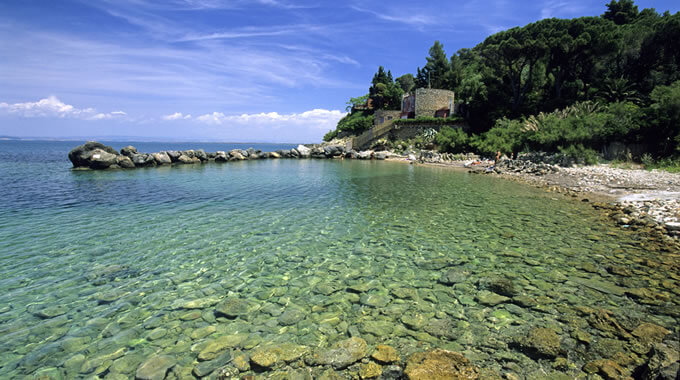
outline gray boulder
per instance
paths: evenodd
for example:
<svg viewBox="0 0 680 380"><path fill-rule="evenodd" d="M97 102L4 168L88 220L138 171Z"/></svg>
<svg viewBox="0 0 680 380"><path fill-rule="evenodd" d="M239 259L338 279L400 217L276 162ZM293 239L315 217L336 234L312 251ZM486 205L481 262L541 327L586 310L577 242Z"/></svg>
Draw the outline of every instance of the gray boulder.
<svg viewBox="0 0 680 380"><path fill-rule="evenodd" d="M245 158L243 155L240 150L236 149L229 151L229 156L231 160L245 160Z"/></svg>
<svg viewBox="0 0 680 380"><path fill-rule="evenodd" d="M298 146L296 149L296 150L301 158L309 158L311 155L311 149L303 145L298 145Z"/></svg>
<svg viewBox="0 0 680 380"><path fill-rule="evenodd" d="M311 151L311 157L314 158L326 158L325 150L323 148L319 147L314 147Z"/></svg>
<svg viewBox="0 0 680 380"><path fill-rule="evenodd" d="M199 149L195 151L194 150L194 154L195 158L197 158L202 161L207 161L208 159L208 157L206 153L203 149Z"/></svg>
<svg viewBox="0 0 680 380"><path fill-rule="evenodd" d="M295 149L291 149L290 151L291 153L291 157L294 158L298 158L300 157L300 153Z"/></svg>
<svg viewBox="0 0 680 380"><path fill-rule="evenodd" d="M371 159L373 152L371 151L361 151L360 153L359 151L357 158L360 159Z"/></svg>
<svg viewBox="0 0 680 380"><path fill-rule="evenodd" d="M77 147L71 150L68 155L69 160L71 161L74 167L90 167L90 163L89 161L95 149L99 149L105 152L111 154L115 155L119 154L111 147L102 144L97 142L91 141Z"/></svg>
<svg viewBox="0 0 680 380"><path fill-rule="evenodd" d="M88 166L92 169L106 169L117 163L117 155L113 154L101 149L94 149L90 154L88 158L89 164Z"/></svg>
<svg viewBox="0 0 680 380"><path fill-rule="evenodd" d="M170 158L172 162L178 162L181 155L181 152L177 151L166 151L166 153Z"/></svg>
<svg viewBox="0 0 680 380"><path fill-rule="evenodd" d="M131 158L133 162L136 167L146 167L155 166L156 162L153 156L149 154L143 153L141 154L134 154Z"/></svg>
<svg viewBox="0 0 680 380"><path fill-rule="evenodd" d="M226 162L228 161L228 157L226 153L223 151L217 151L215 155L215 161L218 162Z"/></svg>
<svg viewBox="0 0 680 380"><path fill-rule="evenodd" d="M116 163L119 167L128 169L135 168L135 166L133 162L129 157L121 155L120 155L116 157L118 158Z"/></svg>
<svg viewBox="0 0 680 380"><path fill-rule="evenodd" d="M184 164L191 164L200 162L200 160L199 159L194 157L190 157L184 154L183 154L178 158L178 162Z"/></svg>
<svg viewBox="0 0 680 380"><path fill-rule="evenodd" d="M340 145L328 145L330 146L325 146L323 149L325 156L329 158L341 156L345 151L344 147Z"/></svg>
<svg viewBox="0 0 680 380"><path fill-rule="evenodd" d="M138 153L137 149L133 146L129 145L121 149L120 152L123 156L132 157L133 155Z"/></svg>
<svg viewBox="0 0 680 380"><path fill-rule="evenodd" d="M157 153L153 153L152 156L158 165L164 165L171 164L172 162L171 158L169 156L166 152L161 152Z"/></svg>
<svg viewBox="0 0 680 380"><path fill-rule="evenodd" d="M190 158L195 158L195 151L193 150L185 150L181 152L184 155Z"/></svg>

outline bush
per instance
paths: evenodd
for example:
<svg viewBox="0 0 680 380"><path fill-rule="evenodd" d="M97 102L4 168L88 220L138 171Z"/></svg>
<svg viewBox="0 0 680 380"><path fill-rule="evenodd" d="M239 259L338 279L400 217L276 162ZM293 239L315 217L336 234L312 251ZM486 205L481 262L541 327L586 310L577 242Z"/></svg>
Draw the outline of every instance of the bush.
<svg viewBox="0 0 680 380"><path fill-rule="evenodd" d="M470 139L470 145L480 154L488 156L494 156L497 151L504 153L517 153L524 148L526 142L522 124L517 120L512 120L505 118L497 120L493 128L479 136L475 136Z"/></svg>
<svg viewBox="0 0 680 380"><path fill-rule="evenodd" d="M356 113L349 114L342 118L338 123L336 130L339 131L346 131L356 135L361 133L369 129L373 126L374 119L373 115L366 112L354 112Z"/></svg>
<svg viewBox="0 0 680 380"><path fill-rule="evenodd" d="M331 130L323 136L323 141L328 142L332 140L337 137L338 133L338 131L336 130Z"/></svg>
<svg viewBox="0 0 680 380"><path fill-rule="evenodd" d="M448 126L443 126L439 132L435 137L435 141L438 146L440 152L453 153L461 153L467 151L469 147L468 142L470 137L460 128L452 128Z"/></svg>
<svg viewBox="0 0 680 380"><path fill-rule="evenodd" d="M571 145L565 148L559 146L558 150L563 154L572 159L579 164L592 165L597 164L599 160L598 154L595 150L587 148L580 144L575 145Z"/></svg>

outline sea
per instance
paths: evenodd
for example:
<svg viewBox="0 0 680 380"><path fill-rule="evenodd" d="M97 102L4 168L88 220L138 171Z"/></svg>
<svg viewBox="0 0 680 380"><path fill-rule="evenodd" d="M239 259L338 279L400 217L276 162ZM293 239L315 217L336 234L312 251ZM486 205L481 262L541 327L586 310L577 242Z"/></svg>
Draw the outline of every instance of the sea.
<svg viewBox="0 0 680 380"><path fill-rule="evenodd" d="M0 378L136 378L153 369L160 378L224 377L291 378L297 374L317 378L331 371L342 378L356 376L362 367L374 362L387 373L400 373L413 353L441 349L459 352L473 365L495 374L529 378L572 378L584 375L589 362L616 359L625 372L643 366L652 344L678 336L680 295L677 255L639 229L622 229L588 203L511 181L444 168L380 161L296 159L272 159L105 171L73 171L66 154L82 141L0 141ZM104 142L116 149L132 144L141 152L189 149L212 151L251 147L265 151L293 148L292 144L252 144ZM366 350L345 366L309 361L309 356L328 357L349 338L366 342ZM393 347L401 359L389 364L370 357L378 344ZM257 354L286 351L267 364L257 360Z"/></svg>

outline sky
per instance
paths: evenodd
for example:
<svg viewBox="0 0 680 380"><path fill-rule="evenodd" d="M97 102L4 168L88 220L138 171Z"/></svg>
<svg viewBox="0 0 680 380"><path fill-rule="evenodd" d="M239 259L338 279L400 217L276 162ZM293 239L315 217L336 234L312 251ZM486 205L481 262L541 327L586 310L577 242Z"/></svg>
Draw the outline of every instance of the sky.
<svg viewBox="0 0 680 380"><path fill-rule="evenodd" d="M462 48L472 48L492 33L551 17L566 18L601 15L608 1L576 0L471 0L387 1L337 0L1 0L0 11L0 136L67 138L138 137L157 141L194 140L240 142L316 142L344 116L347 99L365 94L379 64L392 71L395 78L424 66L429 47L438 39L449 56ZM654 8L659 12L680 10L678 0L637 1L639 8Z"/></svg>

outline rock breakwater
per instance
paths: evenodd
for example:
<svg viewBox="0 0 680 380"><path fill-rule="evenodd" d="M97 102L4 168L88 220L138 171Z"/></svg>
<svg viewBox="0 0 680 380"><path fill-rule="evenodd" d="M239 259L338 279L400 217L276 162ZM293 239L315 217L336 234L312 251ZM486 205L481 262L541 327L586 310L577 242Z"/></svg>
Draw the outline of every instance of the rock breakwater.
<svg viewBox="0 0 680 380"><path fill-rule="evenodd" d="M265 152L251 148L226 151L207 152L202 149L177 151L173 150L150 153L138 152L134 146L126 146L119 151L98 142L91 141L72 149L67 156L75 169L103 170L108 169L128 169L168 165L197 164L209 162L223 162L263 159L277 159L281 158L296 159L305 159L310 158L323 159L342 158L383 160L392 156L390 152L361 151L347 150L341 145L298 145L296 148Z"/></svg>

